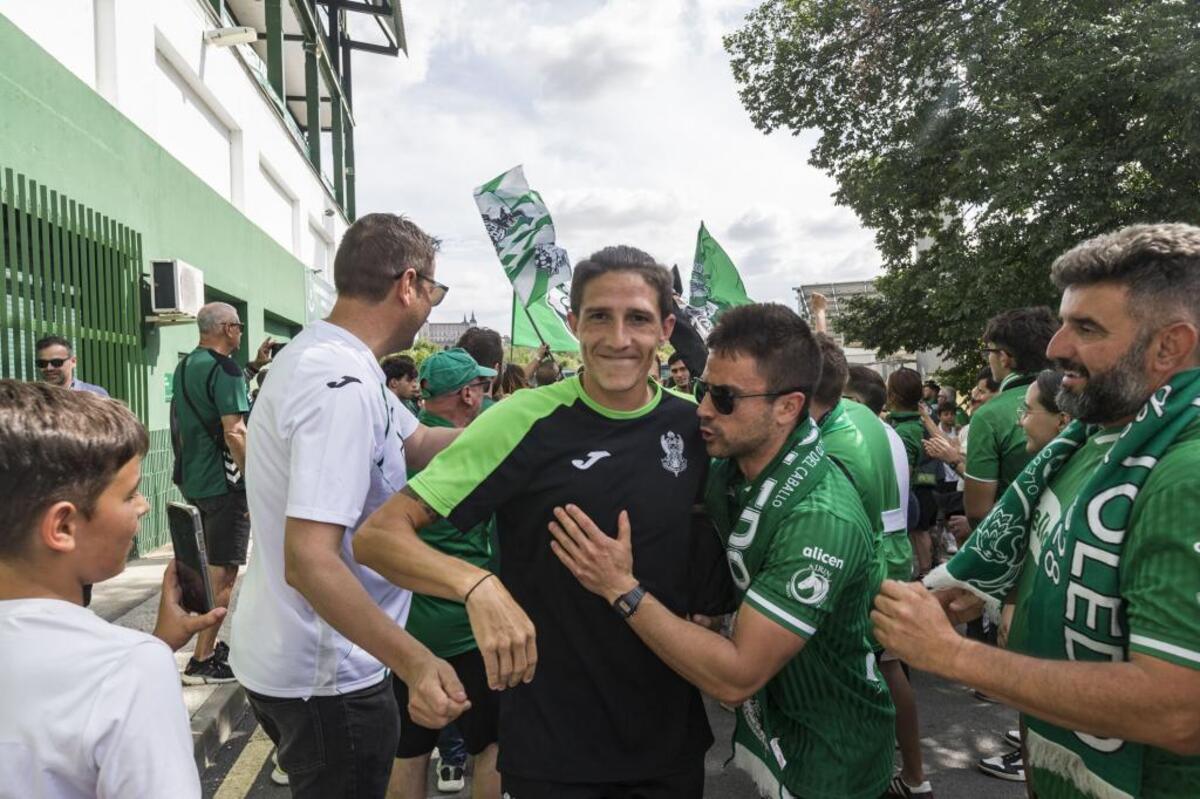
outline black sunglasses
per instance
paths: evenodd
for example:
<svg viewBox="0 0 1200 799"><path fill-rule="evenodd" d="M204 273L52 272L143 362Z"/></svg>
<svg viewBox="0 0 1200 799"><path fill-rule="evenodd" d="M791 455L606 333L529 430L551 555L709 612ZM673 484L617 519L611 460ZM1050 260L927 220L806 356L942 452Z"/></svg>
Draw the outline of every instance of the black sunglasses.
<svg viewBox="0 0 1200 799"><path fill-rule="evenodd" d="M36 359L35 364L38 369L44 369L49 367L60 368L70 359L68 358L53 358L51 359Z"/></svg>
<svg viewBox="0 0 1200 799"><path fill-rule="evenodd" d="M432 285L429 297L431 306L437 306L444 300L449 291L449 287L433 279L422 274L414 269L413 271L418 280L426 281ZM399 280L409 270L405 270L393 276L393 280Z"/></svg>
<svg viewBox="0 0 1200 799"><path fill-rule="evenodd" d="M798 387L776 392L742 394L727 386L711 384L703 380L697 379L695 396L698 402L702 402L706 396L710 397L715 410L722 415L728 415L734 412L736 401L742 399L760 397L776 397L798 392L808 394L808 389Z"/></svg>

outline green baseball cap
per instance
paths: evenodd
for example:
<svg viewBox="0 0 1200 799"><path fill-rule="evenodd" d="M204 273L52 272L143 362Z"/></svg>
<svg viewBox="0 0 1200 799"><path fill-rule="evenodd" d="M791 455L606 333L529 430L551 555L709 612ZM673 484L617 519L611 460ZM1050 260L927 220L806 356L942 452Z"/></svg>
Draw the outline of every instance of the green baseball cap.
<svg viewBox="0 0 1200 799"><path fill-rule="evenodd" d="M458 390L479 378L492 378L498 373L493 369L480 366L466 350L459 348L454 348L435 353L428 357L422 364L419 370L419 378L422 396L427 398L434 397Z"/></svg>

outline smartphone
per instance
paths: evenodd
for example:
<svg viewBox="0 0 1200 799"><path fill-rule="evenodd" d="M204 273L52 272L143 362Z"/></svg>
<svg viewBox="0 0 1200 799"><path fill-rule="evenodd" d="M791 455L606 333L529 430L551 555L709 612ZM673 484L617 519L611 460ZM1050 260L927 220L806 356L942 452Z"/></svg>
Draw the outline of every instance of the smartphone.
<svg viewBox="0 0 1200 799"><path fill-rule="evenodd" d="M279 353L285 346L287 342L275 342L270 345L270 350L272 358L276 357Z"/></svg>
<svg viewBox="0 0 1200 799"><path fill-rule="evenodd" d="M199 511L195 506L179 502L169 502L167 508L167 514L177 567L177 574L182 593L182 607L186 610L200 614L208 613L214 606L213 593L209 575L203 526Z"/></svg>

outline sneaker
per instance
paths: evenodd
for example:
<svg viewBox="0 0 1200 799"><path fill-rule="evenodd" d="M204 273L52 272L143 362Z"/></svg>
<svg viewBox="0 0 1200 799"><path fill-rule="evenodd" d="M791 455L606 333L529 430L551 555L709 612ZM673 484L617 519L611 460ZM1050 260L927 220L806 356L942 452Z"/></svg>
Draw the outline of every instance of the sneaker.
<svg viewBox="0 0 1200 799"><path fill-rule="evenodd" d="M974 690L972 693L977 700L989 703L996 704L1000 701L978 690Z"/></svg>
<svg viewBox="0 0 1200 799"><path fill-rule="evenodd" d="M1020 729L1013 729L1005 732L1003 737L1006 743L1008 743L1015 747L1019 748L1021 746Z"/></svg>
<svg viewBox="0 0 1200 799"><path fill-rule="evenodd" d="M229 647L224 641L218 641L215 645L213 651L213 657L218 659L224 663L228 663L229 653Z"/></svg>
<svg viewBox="0 0 1200 799"><path fill-rule="evenodd" d="M1001 779L1017 782L1025 782L1025 770L1021 752L1019 750L1000 756L980 759L977 763L978 768L986 774Z"/></svg>
<svg viewBox="0 0 1200 799"><path fill-rule="evenodd" d="M227 683L236 681L234 675L228 663L220 661L215 655L203 661L198 661L194 657L190 658L181 678L184 685L198 685Z"/></svg>
<svg viewBox="0 0 1200 799"><path fill-rule="evenodd" d="M289 779L287 773L279 766L278 757L278 750L276 749L272 754L273 767L269 777L271 782L278 786L289 786Z"/></svg>
<svg viewBox="0 0 1200 799"><path fill-rule="evenodd" d="M463 767L444 764L439 764L437 771L437 788L439 792L448 793L453 793L463 790L465 786L464 771Z"/></svg>
<svg viewBox="0 0 1200 799"><path fill-rule="evenodd" d="M958 546L957 541L952 533L948 530L943 530L943 545L944 549L947 554L956 554L958 551Z"/></svg>
<svg viewBox="0 0 1200 799"><path fill-rule="evenodd" d="M907 799L911 797L922 797L926 799L935 799L928 779L919 786L910 786L905 782L900 774L896 774L891 781L886 792L885 797L900 799Z"/></svg>

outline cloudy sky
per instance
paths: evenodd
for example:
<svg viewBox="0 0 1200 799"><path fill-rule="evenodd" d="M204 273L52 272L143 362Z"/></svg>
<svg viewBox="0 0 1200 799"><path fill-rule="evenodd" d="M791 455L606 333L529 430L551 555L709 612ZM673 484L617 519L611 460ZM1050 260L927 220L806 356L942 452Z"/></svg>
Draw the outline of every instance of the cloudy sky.
<svg viewBox="0 0 1200 799"><path fill-rule="evenodd" d="M878 261L871 239L851 211L833 205L833 181L805 163L816 135L759 134L739 102L720 36L737 28L753 3L731 0L514 0L498 4L465 0L424 0L404 3L409 59L358 55L354 66L359 211L386 210L405 213L444 242L437 277L453 289L432 319L450 322L474 310L481 323L507 332L511 293L472 200L472 188L521 163L530 185L541 193L554 219L559 242L576 260L610 243L639 246L667 265L678 263L686 283L701 219L737 264L752 299L794 303L792 288L802 283L860 278L876 273Z"/></svg>

